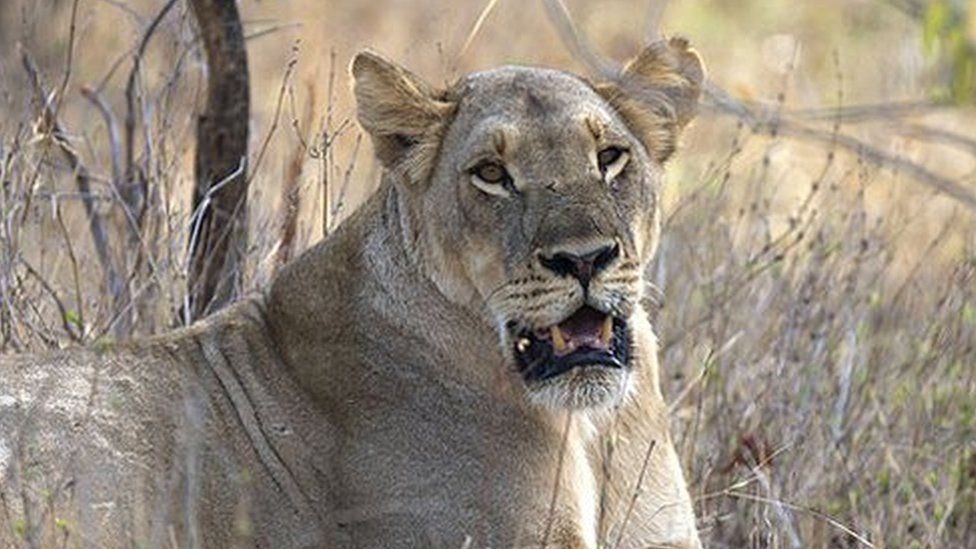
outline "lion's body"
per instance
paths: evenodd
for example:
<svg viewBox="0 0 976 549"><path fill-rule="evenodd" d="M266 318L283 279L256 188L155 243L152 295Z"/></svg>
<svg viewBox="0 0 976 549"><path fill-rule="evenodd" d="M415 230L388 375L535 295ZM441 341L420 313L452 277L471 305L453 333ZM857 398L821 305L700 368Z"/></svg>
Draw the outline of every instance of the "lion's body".
<svg viewBox="0 0 976 549"><path fill-rule="evenodd" d="M51 355L0 358L0 494L6 513L0 513L0 545L59 546L63 536L81 545L102 547L179 545L215 547L249 539L248 533L263 533L256 538L281 540L283 546L306 546L323 539L314 520L314 509L294 505L290 499L300 493L295 476L319 460L315 441L329 441L327 427L297 421L315 413L312 409L295 416L292 403L301 407L301 390L280 373L257 303L247 301L193 328L147 342L115 349L62 351ZM298 436L280 431L283 426L303 436L301 444L292 443ZM313 485L305 484L309 497L321 496ZM297 467L291 474L283 468L289 465Z"/></svg>
<svg viewBox="0 0 976 549"><path fill-rule="evenodd" d="M626 387L613 406L555 409L532 400L498 345L498 326L471 307L480 291L463 277L480 274L418 230L416 209L396 178L406 173L391 168L376 194L331 236L283 270L270 289L188 329L140 343L99 350L73 350L46 356L0 357L0 542L56 543L65 535L97 547L142 544L372 547L407 546L514 546L592 547L621 540L621 547L698 546L694 514L668 430L667 408L659 391L655 337L641 308L626 308L634 353ZM437 176L438 171L413 158L406 172ZM596 278L593 293L620 294L609 281ZM628 252L647 264L640 247L654 248L647 236ZM374 133L378 155L393 154ZM455 144L445 140L440 154L449 157Z"/></svg>

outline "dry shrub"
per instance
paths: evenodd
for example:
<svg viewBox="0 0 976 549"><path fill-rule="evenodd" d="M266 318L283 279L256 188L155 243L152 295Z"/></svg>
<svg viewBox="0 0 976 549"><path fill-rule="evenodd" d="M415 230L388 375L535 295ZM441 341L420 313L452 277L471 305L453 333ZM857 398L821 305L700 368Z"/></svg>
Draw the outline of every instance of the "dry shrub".
<svg viewBox="0 0 976 549"><path fill-rule="evenodd" d="M715 546L857 546L859 541L895 547L968 546L976 540L976 478L974 474L976 418L976 244L972 214L962 209L947 218L929 242L906 242L906 228L919 221L924 205L907 214L865 198L886 182L860 159L823 150L819 176L796 184L808 188L793 210L776 212L770 205L781 188L769 179L776 166L765 153L756 164L736 162L745 139L764 141L759 148L775 148L775 140L738 136L730 153L712 166L678 202L668 218L654 276L667 297L658 323L664 364L673 396L692 384L675 411L681 431L675 439L687 463L705 536Z"/></svg>

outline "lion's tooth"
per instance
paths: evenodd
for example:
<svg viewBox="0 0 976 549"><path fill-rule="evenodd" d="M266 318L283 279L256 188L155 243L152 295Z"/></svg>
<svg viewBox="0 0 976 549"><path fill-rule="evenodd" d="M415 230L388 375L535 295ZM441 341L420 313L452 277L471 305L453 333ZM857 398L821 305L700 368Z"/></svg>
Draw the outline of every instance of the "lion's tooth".
<svg viewBox="0 0 976 549"><path fill-rule="evenodd" d="M529 349L531 342L528 338L523 337L518 340L517 344L517 348L520 353L525 353Z"/></svg>
<svg viewBox="0 0 976 549"><path fill-rule="evenodd" d="M550 332L552 339L553 343L553 347L556 352L562 352L566 347L566 343L561 332L557 326L553 326L550 328Z"/></svg>
<svg viewBox="0 0 976 549"><path fill-rule="evenodd" d="M613 321L611 316L607 315L604 321L601 331L601 341L606 344L610 343L612 337L613 325Z"/></svg>

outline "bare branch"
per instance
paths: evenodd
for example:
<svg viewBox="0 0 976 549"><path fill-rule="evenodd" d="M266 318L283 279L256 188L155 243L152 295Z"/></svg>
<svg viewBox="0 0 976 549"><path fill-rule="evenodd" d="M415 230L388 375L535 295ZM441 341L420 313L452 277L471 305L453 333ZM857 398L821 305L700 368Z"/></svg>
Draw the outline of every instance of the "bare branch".
<svg viewBox="0 0 976 549"><path fill-rule="evenodd" d="M901 102L875 103L823 108L809 108L784 111L783 114L788 117L816 121L828 121L841 120L846 123L858 123L909 117L927 114L946 108L942 105L931 101L899 101ZM761 109L762 105L758 103L750 103L739 100L743 103L754 109Z"/></svg>
<svg viewBox="0 0 976 549"><path fill-rule="evenodd" d="M57 292L43 276L21 256L20 260L28 274L38 282L46 293L48 294L58 310L63 330L74 342L81 342L84 332L78 331L71 324L68 309L64 304Z"/></svg>
<svg viewBox="0 0 976 549"><path fill-rule="evenodd" d="M976 139L940 128L933 127L921 124L912 124L906 127L900 126L893 129L901 134L913 139L930 142L936 142L959 149L972 155L976 156Z"/></svg>
<svg viewBox="0 0 976 549"><path fill-rule="evenodd" d="M74 173L77 185L86 213L96 253L104 274L107 288L113 298L113 310L120 311L128 301L128 289L116 270L110 251L109 241L102 218L95 208L92 196L90 177L88 170L81 161L79 156L67 140L65 133L60 126L49 100L49 95L44 89L36 66L26 49L18 44L21 56L21 60L41 110L41 114L36 129L42 139L48 140L58 148ZM128 320L118 323L114 332L117 337L122 337L128 334L130 326Z"/></svg>
<svg viewBox="0 0 976 549"><path fill-rule="evenodd" d="M597 53L586 38L577 29L571 15L562 0L543 0L543 5L551 22L555 27L561 38L574 55L578 59L595 75L605 78L613 78L617 76L620 70L617 64L607 60Z"/></svg>
<svg viewBox="0 0 976 549"><path fill-rule="evenodd" d="M100 112L104 120L108 136L112 171L112 185L116 190L120 189L121 183L121 151L119 147L118 125L115 116L107 102L98 90L87 87L82 87L81 94L93 104Z"/></svg>
<svg viewBox="0 0 976 549"><path fill-rule="evenodd" d="M123 200L123 205L139 222L138 227L128 224L131 242L138 241L138 233L142 228L143 213L148 195L146 176L142 175L137 183L136 169L134 163L134 153L136 105L136 82L141 70L142 60L149 42L162 20L172 7L176 4L176 0L168 0L147 27L134 54L133 65L128 77L125 94L127 108L124 123L124 178L123 185L119 192Z"/></svg>
<svg viewBox="0 0 976 549"><path fill-rule="evenodd" d="M652 0L648 8L647 19L645 26L645 39L649 42L660 40L662 36L660 29L662 19L667 6L667 0Z"/></svg>
<svg viewBox="0 0 976 549"><path fill-rule="evenodd" d="M903 157L888 153L850 136L806 126L787 117L781 113L772 116L732 97L713 82L707 82L704 94L711 104L705 105L715 112L734 116L757 132L784 134L795 138L810 140L839 146L860 155L874 163L906 174L917 181L956 199L972 210L976 210L976 193L957 181L947 178ZM566 44L591 72L602 77L612 77L619 71L614 64L605 60L595 52L586 39L576 28L570 14L561 0L543 0L549 18ZM849 116L864 115L879 110L878 108L847 107ZM834 119L843 118L843 111L818 110L816 116L828 115ZM906 105L912 109L923 107L931 108L931 103L914 103Z"/></svg>
<svg viewBox="0 0 976 549"><path fill-rule="evenodd" d="M774 127L777 134L840 146L876 164L908 175L915 180L952 197L971 209L976 210L976 194L958 182L935 173L922 166L903 157L889 153L851 136L832 131L823 130L804 125L785 117L770 119L733 98L712 82L706 86L705 94L712 104L707 106L714 111L724 114L732 115L750 126L756 133L771 133Z"/></svg>
<svg viewBox="0 0 976 549"><path fill-rule="evenodd" d="M73 0L69 26L69 32L66 56L64 73L56 95L58 103L54 109L55 115L59 112L70 77L72 71L77 12L79 0Z"/></svg>

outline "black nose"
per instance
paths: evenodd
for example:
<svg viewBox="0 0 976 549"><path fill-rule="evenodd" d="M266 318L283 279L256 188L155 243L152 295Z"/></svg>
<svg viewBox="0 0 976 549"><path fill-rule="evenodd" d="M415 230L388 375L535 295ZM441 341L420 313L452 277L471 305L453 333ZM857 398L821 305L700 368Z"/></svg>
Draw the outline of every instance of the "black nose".
<svg viewBox="0 0 976 549"><path fill-rule="evenodd" d="M594 275L600 272L616 259L619 254L619 246L615 244L605 246L582 255L569 252L557 252L551 256L539 255L541 265L560 276L574 276L586 289Z"/></svg>

